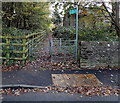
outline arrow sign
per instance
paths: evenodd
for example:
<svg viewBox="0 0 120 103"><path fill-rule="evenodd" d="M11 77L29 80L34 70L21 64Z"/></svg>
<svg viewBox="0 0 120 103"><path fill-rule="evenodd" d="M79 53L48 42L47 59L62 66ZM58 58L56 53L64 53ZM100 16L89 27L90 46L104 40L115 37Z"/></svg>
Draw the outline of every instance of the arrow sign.
<svg viewBox="0 0 120 103"><path fill-rule="evenodd" d="M71 14L76 14L77 9L72 9L68 12Z"/></svg>

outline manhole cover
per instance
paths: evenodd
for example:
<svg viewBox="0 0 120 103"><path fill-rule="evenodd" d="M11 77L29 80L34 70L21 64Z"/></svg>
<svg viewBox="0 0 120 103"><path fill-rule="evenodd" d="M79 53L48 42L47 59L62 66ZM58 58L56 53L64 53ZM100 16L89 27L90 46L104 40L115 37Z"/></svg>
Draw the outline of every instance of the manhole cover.
<svg viewBox="0 0 120 103"><path fill-rule="evenodd" d="M93 74L52 74L53 85L54 84L56 86L60 86L64 87L69 86L99 86L103 84L97 79L97 77Z"/></svg>

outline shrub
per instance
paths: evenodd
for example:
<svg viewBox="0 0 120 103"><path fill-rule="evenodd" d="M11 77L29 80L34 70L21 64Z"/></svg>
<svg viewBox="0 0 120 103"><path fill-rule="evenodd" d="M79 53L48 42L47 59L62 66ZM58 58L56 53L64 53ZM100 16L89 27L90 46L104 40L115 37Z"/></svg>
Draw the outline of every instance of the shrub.
<svg viewBox="0 0 120 103"><path fill-rule="evenodd" d="M96 29L85 28L83 28L79 30L79 40L86 41L116 41L117 39L116 32L114 29L111 33L111 30L105 28L99 29L94 30Z"/></svg>
<svg viewBox="0 0 120 103"><path fill-rule="evenodd" d="M5 36L9 36L7 35L12 36L22 36L34 33L42 31L40 29L32 31L26 30L18 29L11 27L13 28L3 28L2 31L2 35ZM3 57L4 57L8 58L7 54L9 53L11 58L12 57L22 57L22 53L13 53L13 51L22 51L23 50L23 46L16 46L10 45L9 47L6 45L2 45L2 51L3 49L2 56ZM15 64L15 62L18 62L16 60L12 60L6 59L7 60L3 60L2 63L6 62L8 64L12 64L10 65ZM22 39L11 39L10 43L23 43ZM6 43L6 39L2 38L2 43Z"/></svg>
<svg viewBox="0 0 120 103"><path fill-rule="evenodd" d="M54 37L55 36L58 38L71 39L75 39L75 28L71 27L58 26L54 31L53 35L54 33Z"/></svg>
<svg viewBox="0 0 120 103"><path fill-rule="evenodd" d="M2 35L7 35L16 36L20 36L30 34L32 33L32 31L19 29L12 27L8 28L2 28Z"/></svg>
<svg viewBox="0 0 120 103"><path fill-rule="evenodd" d="M102 28L96 29L86 28L87 27L79 29L79 40L84 41L116 41L117 39L116 31L114 30L112 30L108 28ZM59 38L70 39L75 39L76 35L75 37L76 33L75 35L76 32L74 31L76 31L74 27L70 27L58 26L54 31L54 33L53 33L55 37Z"/></svg>

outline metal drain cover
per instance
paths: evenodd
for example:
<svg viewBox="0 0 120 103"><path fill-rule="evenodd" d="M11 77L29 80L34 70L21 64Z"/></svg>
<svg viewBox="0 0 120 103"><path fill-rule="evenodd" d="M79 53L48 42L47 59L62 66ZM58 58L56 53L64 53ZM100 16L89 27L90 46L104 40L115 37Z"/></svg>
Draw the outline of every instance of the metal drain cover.
<svg viewBox="0 0 120 103"><path fill-rule="evenodd" d="M64 87L69 86L101 86L102 84L97 78L94 74L52 74L52 80L54 85L56 86L60 86Z"/></svg>

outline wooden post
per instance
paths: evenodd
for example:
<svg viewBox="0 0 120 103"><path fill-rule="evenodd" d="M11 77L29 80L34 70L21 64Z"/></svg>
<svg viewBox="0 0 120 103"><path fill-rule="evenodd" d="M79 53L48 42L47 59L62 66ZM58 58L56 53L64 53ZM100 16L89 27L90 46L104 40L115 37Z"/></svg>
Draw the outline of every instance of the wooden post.
<svg viewBox="0 0 120 103"><path fill-rule="evenodd" d="M26 39L27 38L23 39L23 50L24 54L23 52L23 58L22 56L23 60L23 65L26 61L26 52L25 54L26 46Z"/></svg>
<svg viewBox="0 0 120 103"><path fill-rule="evenodd" d="M50 56L51 58L52 59L52 50L53 42L51 38L49 42L50 47L49 52L50 52ZM51 60L51 61L52 61L52 60Z"/></svg>
<svg viewBox="0 0 120 103"><path fill-rule="evenodd" d="M29 38L26 38L26 43L28 43L27 45L27 49L28 51L27 50L28 58L29 59L30 52L29 49Z"/></svg>
<svg viewBox="0 0 120 103"><path fill-rule="evenodd" d="M30 56L30 45L29 38L27 38L28 46L28 59Z"/></svg>
<svg viewBox="0 0 120 103"><path fill-rule="evenodd" d="M10 39L8 38L6 38L7 48L7 55L6 53L7 60L9 63L10 55L10 50L9 52L10 48Z"/></svg>

